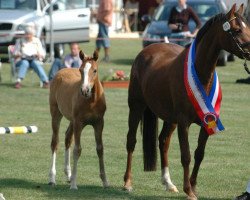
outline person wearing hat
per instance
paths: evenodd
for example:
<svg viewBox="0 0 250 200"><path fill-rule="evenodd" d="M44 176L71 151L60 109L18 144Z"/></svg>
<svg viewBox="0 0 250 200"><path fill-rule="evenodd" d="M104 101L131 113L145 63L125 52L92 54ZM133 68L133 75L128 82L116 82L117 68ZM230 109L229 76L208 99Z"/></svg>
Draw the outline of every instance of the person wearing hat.
<svg viewBox="0 0 250 200"><path fill-rule="evenodd" d="M39 38L35 37L35 27L31 25L27 25L25 28L25 33L24 37L21 38L16 40L15 48L14 53L16 63L16 67L18 70L17 79L15 85L16 90L21 88L21 81L24 79L28 69L32 68L39 77L41 81L43 84L43 88L47 88L49 87L49 83L48 78L44 69L42 65L42 61L45 57L45 52L42 46L42 44Z"/></svg>

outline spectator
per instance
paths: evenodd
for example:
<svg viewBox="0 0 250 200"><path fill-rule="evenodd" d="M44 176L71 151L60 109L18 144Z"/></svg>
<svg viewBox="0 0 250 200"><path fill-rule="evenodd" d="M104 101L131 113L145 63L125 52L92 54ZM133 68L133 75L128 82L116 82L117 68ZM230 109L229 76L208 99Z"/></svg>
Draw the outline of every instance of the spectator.
<svg viewBox="0 0 250 200"><path fill-rule="evenodd" d="M137 26L136 22L137 22L138 5L139 5L137 0L126 0L124 4L124 20L123 25L126 33L127 32L131 32L131 28L134 32L136 30L135 26Z"/></svg>
<svg viewBox="0 0 250 200"><path fill-rule="evenodd" d="M113 25L112 24L113 10L113 1L111 0L100 0L99 5L97 16L97 20L99 28L98 33L98 35L96 41L96 50L99 52L102 46L104 49L104 53L105 55L102 61L109 62L110 58L109 57L110 41L108 33L109 26Z"/></svg>
<svg viewBox="0 0 250 200"><path fill-rule="evenodd" d="M142 0L138 0L139 4L138 9L138 30L140 31L144 31L145 27L146 27L147 23L143 21L142 20L143 15L153 15L154 13L154 11L162 1L163 0L146 0L148 1Z"/></svg>
<svg viewBox="0 0 250 200"><path fill-rule="evenodd" d="M199 28L201 27L201 23L197 15L193 10L191 7L186 4L186 0L179 0L177 6L172 8L169 19L168 24L170 28L172 31L172 33L170 37L173 38L179 39L180 40L174 43L184 46L192 41L192 38L194 38L198 32ZM196 27L193 33L190 32L188 24L190 19L192 19L196 22Z"/></svg>
<svg viewBox="0 0 250 200"><path fill-rule="evenodd" d="M49 86L48 78L42 65L42 61L45 57L45 52L42 46L41 42L38 38L34 36L35 34L35 29L34 25L30 24L25 27L25 35L24 37L17 40L16 41L14 53L16 64L16 66L18 70L18 75L17 80L15 86L16 90L21 88L21 82L24 78L27 72L28 68L32 68L36 73L39 77L40 79L43 83L43 88L48 88Z"/></svg>
<svg viewBox="0 0 250 200"><path fill-rule="evenodd" d="M63 68L79 68L81 66L82 62L80 58L79 57L79 50L80 52L79 45L76 43L71 43L70 45L70 49L71 53L65 56L63 60L63 63L59 58L55 58L55 59L51 67L49 74L49 80L51 81L59 70Z"/></svg>
<svg viewBox="0 0 250 200"><path fill-rule="evenodd" d="M235 200L250 200L250 182L249 180L246 190L246 192L239 196L234 199Z"/></svg>

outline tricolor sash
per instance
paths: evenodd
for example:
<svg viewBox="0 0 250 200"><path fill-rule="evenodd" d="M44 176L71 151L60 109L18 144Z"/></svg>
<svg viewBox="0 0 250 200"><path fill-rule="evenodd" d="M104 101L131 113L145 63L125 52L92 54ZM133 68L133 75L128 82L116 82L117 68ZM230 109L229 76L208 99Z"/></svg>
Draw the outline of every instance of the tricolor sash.
<svg viewBox="0 0 250 200"><path fill-rule="evenodd" d="M201 125L205 128L208 134L211 135L219 131L225 130L219 118L220 107L221 103L222 95L221 89L216 71L214 72L213 83L208 97L198 77L196 72L194 62L195 64L196 45L196 41L194 40L191 45L186 56L184 67L184 80L185 86L189 99L194 107L196 112L199 117L201 121Z"/></svg>

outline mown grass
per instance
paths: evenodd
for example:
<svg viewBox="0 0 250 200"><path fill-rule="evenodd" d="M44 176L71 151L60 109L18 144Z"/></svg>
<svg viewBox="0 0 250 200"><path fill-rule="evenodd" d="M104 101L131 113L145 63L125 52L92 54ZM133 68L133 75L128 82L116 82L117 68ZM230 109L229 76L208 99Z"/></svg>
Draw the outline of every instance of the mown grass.
<svg viewBox="0 0 250 200"><path fill-rule="evenodd" d="M41 200L56 199L60 200L73 199L106 199L159 200L166 199L177 200L185 199L185 195L182 190L183 172L180 162L179 146L176 132L172 140L169 154L170 158L170 171L172 179L179 189L180 193L176 194L166 192L160 181L160 173L159 160L157 172L143 173L141 134L136 135L138 140L133 159L133 184L134 190L131 194L122 190L126 161L126 141L128 112L127 101L127 89L105 89L107 104L107 111L105 117L105 125L103 135L105 154L106 171L111 187L103 190L99 176L98 161L96 153L92 127L86 127L82 134L82 144L83 150L78 166L78 191L69 191L69 185L65 180L63 171L64 147L64 135L68 122L64 119L61 125L60 144L57 161L57 185L54 189L47 185L51 156L50 148L51 132L48 98L48 90L39 88L38 80L35 74L28 74L23 83L23 88L19 90L14 89L10 77L9 64L4 64L2 70L2 82L0 86L0 126L36 125L39 129L38 134L24 135L0 135L0 193L3 193L7 200ZM223 133L211 137L208 142L204 161L203 161L198 178L198 193L201 200L225 200L230 199L244 191L250 172L249 116L250 110L249 104L250 94L248 85L235 84L235 79L247 77L242 65L243 61L237 59L234 63L229 63L227 67L217 68L223 91L223 99L221 111L221 119L226 129ZM107 64L100 61L100 77L105 76L111 70L121 69L129 73L132 61L141 49L141 42L137 40L112 40L111 62ZM192 155L197 143L198 129L197 125L192 125L190 132L190 146ZM92 39L90 43L81 45L82 49L89 55L94 51L94 43ZM49 65L45 65L46 70L49 71ZM99 56L102 58L103 52Z"/></svg>

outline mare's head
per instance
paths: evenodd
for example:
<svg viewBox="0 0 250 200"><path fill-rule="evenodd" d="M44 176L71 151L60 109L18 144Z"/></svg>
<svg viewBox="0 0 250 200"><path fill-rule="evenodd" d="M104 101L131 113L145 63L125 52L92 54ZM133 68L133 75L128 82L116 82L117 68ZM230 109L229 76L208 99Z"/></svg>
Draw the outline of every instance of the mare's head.
<svg viewBox="0 0 250 200"><path fill-rule="evenodd" d="M217 32L221 32L220 37L220 43L221 47L229 52L234 54L240 58L250 60L250 27L248 23L244 17L243 16L243 10L244 12L243 3L237 11L236 9L236 4L234 4L231 9L222 19L221 30Z"/></svg>
<svg viewBox="0 0 250 200"><path fill-rule="evenodd" d="M97 63L98 57L98 53L96 50L93 54L92 57L87 56L81 51L80 50L79 54L81 61L82 59L82 64L79 70L81 74L81 81L82 79L81 86L81 92L83 96L87 98L91 97L93 87L98 80L98 67Z"/></svg>

